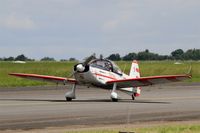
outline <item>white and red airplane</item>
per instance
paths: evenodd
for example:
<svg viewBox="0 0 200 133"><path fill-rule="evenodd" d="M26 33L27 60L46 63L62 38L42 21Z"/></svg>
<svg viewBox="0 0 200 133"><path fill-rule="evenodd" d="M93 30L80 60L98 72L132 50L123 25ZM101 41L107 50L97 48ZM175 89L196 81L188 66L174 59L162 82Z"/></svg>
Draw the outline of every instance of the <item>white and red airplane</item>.
<svg viewBox="0 0 200 133"><path fill-rule="evenodd" d="M118 101L119 97L119 96L116 91L117 90L123 91L124 92L131 96L133 100L138 96L140 95L142 85L143 86L147 86L151 85L167 83L172 82L176 82L191 78L191 75L187 74L179 75L172 75L156 76L140 77L140 74L138 62L134 60L131 67L130 74L128 75L122 72L118 66L113 62L107 59L93 59L85 63L80 63L75 65L73 74L74 78L69 78L53 76L41 75L35 74L13 73L9 74L16 76L24 78L42 81L45 81L64 84L64 85L69 84L67 83L72 84L72 88L71 91L67 92L65 95L66 100L69 101L76 98L75 93L75 91L76 85L80 85L93 86L102 88L107 89L111 89L111 97L112 101Z"/></svg>

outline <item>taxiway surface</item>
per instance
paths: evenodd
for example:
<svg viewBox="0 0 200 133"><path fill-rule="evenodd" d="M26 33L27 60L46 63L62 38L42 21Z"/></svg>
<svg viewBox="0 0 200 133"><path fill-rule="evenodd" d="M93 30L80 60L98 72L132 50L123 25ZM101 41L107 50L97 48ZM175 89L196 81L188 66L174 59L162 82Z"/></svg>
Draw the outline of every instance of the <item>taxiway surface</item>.
<svg viewBox="0 0 200 133"><path fill-rule="evenodd" d="M130 96L119 92L121 99L119 102L111 102L110 97L110 91L93 88L89 88L78 86L76 93L77 93L77 99L71 102L66 102L64 95L69 89L63 86L55 87L35 87L13 88L0 88L0 130L13 129L36 129L48 127L70 126L86 126L99 125L135 123L153 121L175 121L196 120L200 120L200 84L193 84L173 84L165 86L166 85L161 86L147 87L143 88L141 97L136 98L136 100L132 101Z"/></svg>

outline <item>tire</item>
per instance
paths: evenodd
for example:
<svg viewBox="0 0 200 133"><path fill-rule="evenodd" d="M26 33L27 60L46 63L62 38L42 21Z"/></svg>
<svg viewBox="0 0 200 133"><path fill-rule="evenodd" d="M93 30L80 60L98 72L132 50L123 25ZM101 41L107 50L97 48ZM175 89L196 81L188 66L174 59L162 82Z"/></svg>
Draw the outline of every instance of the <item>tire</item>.
<svg viewBox="0 0 200 133"><path fill-rule="evenodd" d="M112 98L112 102L118 102L118 99Z"/></svg>
<svg viewBox="0 0 200 133"><path fill-rule="evenodd" d="M66 97L66 101L72 101L72 98L68 97Z"/></svg>
<svg viewBox="0 0 200 133"><path fill-rule="evenodd" d="M135 100L135 96L133 94L132 96L132 100Z"/></svg>

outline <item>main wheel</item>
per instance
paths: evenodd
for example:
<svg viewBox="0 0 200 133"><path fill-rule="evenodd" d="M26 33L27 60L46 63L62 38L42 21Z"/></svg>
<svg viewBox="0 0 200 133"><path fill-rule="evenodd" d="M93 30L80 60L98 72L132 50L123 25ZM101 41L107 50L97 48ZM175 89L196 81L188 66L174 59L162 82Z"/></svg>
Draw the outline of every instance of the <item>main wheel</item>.
<svg viewBox="0 0 200 133"><path fill-rule="evenodd" d="M118 102L118 99L112 98L113 103L114 102Z"/></svg>
<svg viewBox="0 0 200 133"><path fill-rule="evenodd" d="M66 101L72 101L72 98L68 97L66 97Z"/></svg>

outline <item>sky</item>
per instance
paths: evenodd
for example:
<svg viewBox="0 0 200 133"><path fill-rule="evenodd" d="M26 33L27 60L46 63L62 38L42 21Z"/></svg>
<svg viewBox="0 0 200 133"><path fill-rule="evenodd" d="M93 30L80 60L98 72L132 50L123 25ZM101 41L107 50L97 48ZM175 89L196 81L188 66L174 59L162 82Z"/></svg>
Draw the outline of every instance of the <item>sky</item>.
<svg viewBox="0 0 200 133"><path fill-rule="evenodd" d="M102 54L106 57L114 53L118 53L123 56L131 52L139 52L148 49L152 52L169 55L174 50L180 48L184 50L196 48L200 48L200 0L0 0L0 57L16 56L20 54L25 54L28 58L40 59L47 56L57 59L67 59L71 57L74 57L80 60L94 53L98 55Z"/></svg>

